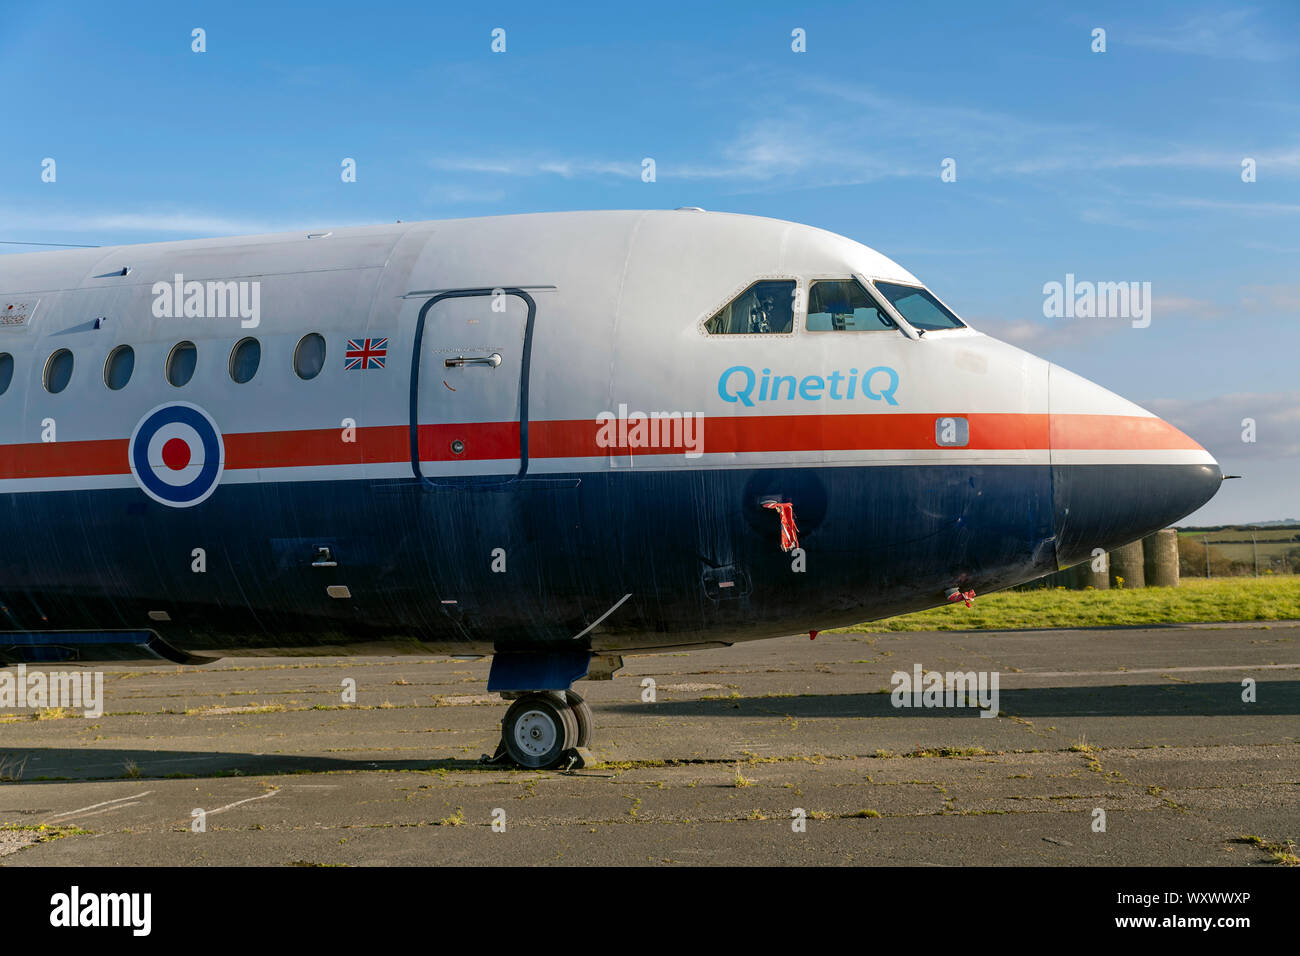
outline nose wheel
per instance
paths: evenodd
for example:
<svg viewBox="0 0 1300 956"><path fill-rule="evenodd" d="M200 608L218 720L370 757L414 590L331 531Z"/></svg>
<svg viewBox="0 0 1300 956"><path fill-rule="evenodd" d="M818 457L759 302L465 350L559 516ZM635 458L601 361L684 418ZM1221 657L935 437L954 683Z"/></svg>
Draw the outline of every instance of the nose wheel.
<svg viewBox="0 0 1300 956"><path fill-rule="evenodd" d="M587 746L592 726L591 710L582 697L573 691L557 692L527 692L514 701L503 718L501 746L497 749L519 766L529 769L551 769L576 758L576 748Z"/></svg>
<svg viewBox="0 0 1300 956"><path fill-rule="evenodd" d="M588 746L594 723L592 712L589 706L577 692L570 690L565 693L570 710L573 714L578 726L578 735L575 747L584 748Z"/></svg>

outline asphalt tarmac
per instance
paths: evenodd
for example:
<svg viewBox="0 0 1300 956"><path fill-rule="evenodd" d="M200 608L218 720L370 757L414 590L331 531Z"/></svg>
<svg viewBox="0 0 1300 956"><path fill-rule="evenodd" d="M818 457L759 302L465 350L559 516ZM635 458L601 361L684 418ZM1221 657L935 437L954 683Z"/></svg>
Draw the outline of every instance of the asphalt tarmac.
<svg viewBox="0 0 1300 956"><path fill-rule="evenodd" d="M1142 865L1189 864L1274 866L1289 840L1300 840L1300 624L1274 623L1079 630L806 635L721 649L631 657L613 680L576 684L595 712L594 766L566 774L482 766L477 758L494 750L505 704L485 691L488 662L424 658L231 658L203 668L106 667L102 717L0 710L0 862L13 865L972 864ZM998 716L985 718L973 707L894 707L890 675L925 670L998 673ZM342 699L347 679L356 681L356 703ZM1255 681L1255 701L1242 701L1246 679Z"/></svg>

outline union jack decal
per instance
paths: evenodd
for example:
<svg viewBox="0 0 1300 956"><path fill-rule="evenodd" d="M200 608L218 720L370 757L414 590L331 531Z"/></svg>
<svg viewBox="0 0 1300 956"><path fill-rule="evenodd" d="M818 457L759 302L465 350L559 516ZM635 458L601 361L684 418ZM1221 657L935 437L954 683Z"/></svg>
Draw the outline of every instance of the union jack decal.
<svg viewBox="0 0 1300 956"><path fill-rule="evenodd" d="M345 357L345 370L385 369L388 338L374 339L348 340Z"/></svg>

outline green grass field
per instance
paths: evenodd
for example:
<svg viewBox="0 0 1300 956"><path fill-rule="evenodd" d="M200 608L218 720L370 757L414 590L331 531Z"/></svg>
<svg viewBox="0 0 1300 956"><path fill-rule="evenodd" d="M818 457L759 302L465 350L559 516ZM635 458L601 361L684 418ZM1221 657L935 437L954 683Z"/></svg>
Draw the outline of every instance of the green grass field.
<svg viewBox="0 0 1300 956"><path fill-rule="evenodd" d="M1284 528L1280 529L1267 529L1251 530L1231 529L1207 532L1193 531L1179 531L1179 536L1198 541L1207 537L1212 544L1216 542L1251 542L1252 534L1257 542L1274 541L1286 541L1295 542L1300 539L1300 532L1295 528Z"/></svg>
<svg viewBox="0 0 1300 956"><path fill-rule="evenodd" d="M1211 548L1214 556L1222 557L1228 561L1249 564L1253 562L1257 547L1250 542L1217 542L1211 541ZM1268 566L1269 562L1281 561L1283 555L1287 554L1297 545L1292 541L1281 542L1271 541L1260 541L1257 546L1261 566Z"/></svg>
<svg viewBox="0 0 1300 956"><path fill-rule="evenodd" d="M1179 623L1300 620L1300 575L1183 580L1180 588L1160 588L1097 590L1050 590L1004 591L977 598L972 609L959 604L881 620L845 629L849 632L868 632L1083 627Z"/></svg>
<svg viewBox="0 0 1300 956"><path fill-rule="evenodd" d="M1257 552L1261 569L1272 568L1276 571L1290 571L1300 565L1300 531L1294 528L1277 529L1243 530L1235 529L1207 532L1179 532L1180 554L1184 560L1186 570L1194 568L1198 570L1203 566L1204 544L1208 540L1212 559L1219 571L1227 572L1228 568L1217 563L1222 561L1251 567Z"/></svg>

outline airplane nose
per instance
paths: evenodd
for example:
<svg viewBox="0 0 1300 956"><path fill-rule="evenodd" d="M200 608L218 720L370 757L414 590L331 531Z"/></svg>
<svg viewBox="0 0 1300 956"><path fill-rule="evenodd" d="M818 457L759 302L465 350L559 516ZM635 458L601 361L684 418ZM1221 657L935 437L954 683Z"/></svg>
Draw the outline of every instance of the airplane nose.
<svg viewBox="0 0 1300 956"><path fill-rule="evenodd" d="M1166 527L1193 512L1211 499L1223 480L1218 463L1204 448L1172 425L1105 389L1054 365L1049 372L1049 408L1052 482L1058 568L1068 567L1090 558L1096 548L1108 551Z"/></svg>

